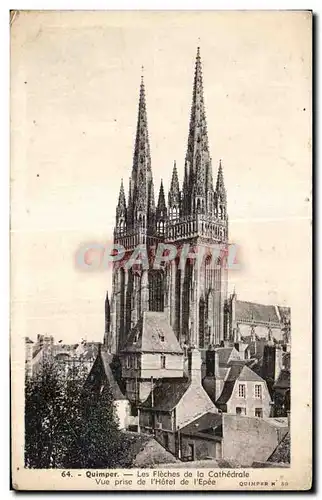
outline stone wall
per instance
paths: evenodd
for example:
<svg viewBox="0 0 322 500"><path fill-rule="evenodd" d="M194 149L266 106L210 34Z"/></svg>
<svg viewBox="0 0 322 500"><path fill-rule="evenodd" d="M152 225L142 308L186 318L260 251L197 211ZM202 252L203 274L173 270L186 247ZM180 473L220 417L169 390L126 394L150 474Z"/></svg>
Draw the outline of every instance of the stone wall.
<svg viewBox="0 0 322 500"><path fill-rule="evenodd" d="M273 452L278 444L278 435L276 429L270 424L264 420L259 418L254 418L223 414L223 444L222 451L224 459L230 459L237 460L243 466L251 466L256 461L265 462Z"/></svg>

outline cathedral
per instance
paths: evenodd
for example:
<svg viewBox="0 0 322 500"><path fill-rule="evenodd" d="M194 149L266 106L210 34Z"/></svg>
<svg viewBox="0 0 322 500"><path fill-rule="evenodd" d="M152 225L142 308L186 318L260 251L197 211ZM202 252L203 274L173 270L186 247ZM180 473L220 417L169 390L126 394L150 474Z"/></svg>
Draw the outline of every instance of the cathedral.
<svg viewBox="0 0 322 500"><path fill-rule="evenodd" d="M157 269L151 265L146 269L136 264L129 268L115 261L113 270L111 303L106 305L109 319L106 328L106 342L111 353L119 353L129 334L146 311L164 312L181 346L193 346L205 350L211 345L218 345L225 340L225 311L227 295L227 269L223 249L228 247L228 226L227 199L221 160L218 166L216 181L214 186L212 160L209 148L206 115L203 92L203 79L200 52L198 48L196 57L189 128L182 187L180 187L176 162L174 162L170 187L167 198L161 181L157 203L155 199L152 164L149 139L145 87L142 76L140 88L137 124L132 168L127 199L122 180L116 210L116 222L114 232L114 243L123 246L129 256L136 247L144 245L149 256L154 254L159 243L175 245L178 250L188 244L192 250L205 251L202 263L198 267L194 258L188 258L184 266L180 265L179 250L176 258ZM213 264L212 255L218 256Z"/></svg>

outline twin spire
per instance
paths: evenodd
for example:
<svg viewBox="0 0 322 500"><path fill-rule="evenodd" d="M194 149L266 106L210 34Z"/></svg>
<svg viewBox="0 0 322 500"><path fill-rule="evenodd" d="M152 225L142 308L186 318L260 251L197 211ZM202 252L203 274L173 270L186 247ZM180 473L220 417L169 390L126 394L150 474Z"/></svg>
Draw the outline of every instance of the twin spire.
<svg viewBox="0 0 322 500"><path fill-rule="evenodd" d="M168 196L168 203L170 215L175 210L175 215L192 215L195 211L210 215L217 215L216 199L220 198L221 203L226 200L222 164L220 160L215 192L213 187L212 168L209 150L206 116L203 92L202 66L199 47L198 47L195 65L193 91L183 185L182 194L180 190L176 162L174 162L171 184ZM127 229L133 229L138 226L148 228L155 224L156 215L166 211L166 206L163 183L161 182L157 208L155 205L153 179L151 165L150 145L149 141L145 87L143 73L140 84L138 114L133 160L132 172L129 184L129 191L128 206L126 206L123 179L121 183L117 212L117 218L125 217Z"/></svg>

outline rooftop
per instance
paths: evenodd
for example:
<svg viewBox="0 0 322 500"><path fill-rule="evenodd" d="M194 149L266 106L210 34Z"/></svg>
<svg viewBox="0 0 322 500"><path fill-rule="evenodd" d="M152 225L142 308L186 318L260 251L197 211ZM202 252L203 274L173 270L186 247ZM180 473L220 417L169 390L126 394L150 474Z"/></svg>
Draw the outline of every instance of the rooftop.
<svg viewBox="0 0 322 500"><path fill-rule="evenodd" d="M167 315L162 312L153 312L144 312L134 328L132 329L122 350L124 352L159 352L178 354L183 354L183 352L172 328L169 323Z"/></svg>
<svg viewBox="0 0 322 500"><path fill-rule="evenodd" d="M114 356L111 354L103 350L97 355L100 357L103 367L106 378L113 396L114 400L125 400L127 399L121 390L119 385L111 368L111 364L113 363Z"/></svg>
<svg viewBox="0 0 322 500"><path fill-rule="evenodd" d="M255 322L275 323L279 324L280 322L276 309L274 305L267 305L244 301L236 300L236 320L242 321Z"/></svg>
<svg viewBox="0 0 322 500"><path fill-rule="evenodd" d="M187 390L190 385L190 379L182 377L184 378L171 379L167 379L167 378L157 381L153 391L153 405L152 402L152 395L151 392L149 396L141 405L141 407L146 408L153 408L162 410L166 411L170 411L175 408Z"/></svg>
<svg viewBox="0 0 322 500"><path fill-rule="evenodd" d="M222 414L209 412L191 422L180 430L181 434L193 434L195 435L206 434L208 438L215 438L222 437Z"/></svg>

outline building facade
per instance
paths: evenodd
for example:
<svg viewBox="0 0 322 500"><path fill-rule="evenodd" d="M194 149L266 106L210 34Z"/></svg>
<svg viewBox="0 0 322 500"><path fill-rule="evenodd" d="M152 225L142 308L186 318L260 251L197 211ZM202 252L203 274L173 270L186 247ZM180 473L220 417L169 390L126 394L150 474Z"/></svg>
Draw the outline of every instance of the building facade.
<svg viewBox="0 0 322 500"><path fill-rule="evenodd" d="M220 161L215 187L213 183L213 167L209 149L203 89L202 66L198 47L195 68L187 150L184 165L184 177L182 189L179 184L176 162L173 168L172 177L167 203L162 182L160 187L157 205L155 199L147 119L145 87L142 77L140 88L137 126L132 169L127 201L122 180L116 212L116 224L114 232L114 243L125 248L126 254L122 261L114 263L111 304L111 321L108 341L109 349L115 353L122 349L128 335L145 311L165 312L180 344L184 344L204 348L211 344L219 344L224 338L224 310L226 297L227 271L225 264L228 240L228 226L227 199L222 166ZM157 269L151 265L151 257L160 243L173 245L178 249L189 249L192 253L197 249L205 255L200 267L196 259L190 256L183 262L179 256ZM137 264L130 265L132 252L138 248L149 257L148 270Z"/></svg>
<svg viewBox="0 0 322 500"><path fill-rule="evenodd" d="M227 329L227 337L234 342L246 341L250 346L252 355L259 354L261 357L263 353L263 348L266 342L273 342L284 346L286 350L290 351L291 335L291 315L289 307L274 305L266 305L258 303L238 300L235 292L227 298L225 313Z"/></svg>

